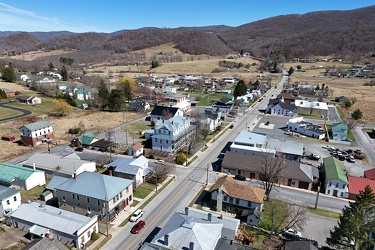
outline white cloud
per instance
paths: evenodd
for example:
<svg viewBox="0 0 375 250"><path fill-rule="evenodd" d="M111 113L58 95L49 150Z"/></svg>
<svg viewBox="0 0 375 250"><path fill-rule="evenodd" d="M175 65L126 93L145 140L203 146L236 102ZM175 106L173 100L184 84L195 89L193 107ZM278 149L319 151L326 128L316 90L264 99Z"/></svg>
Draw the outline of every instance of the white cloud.
<svg viewBox="0 0 375 250"><path fill-rule="evenodd" d="M36 13L14 7L0 2L0 26L2 31L25 31L29 32L36 31L60 31L83 32L87 32L91 31L100 32L98 28L93 26L89 26L82 24L73 24L62 21L58 18L47 17L40 15Z"/></svg>

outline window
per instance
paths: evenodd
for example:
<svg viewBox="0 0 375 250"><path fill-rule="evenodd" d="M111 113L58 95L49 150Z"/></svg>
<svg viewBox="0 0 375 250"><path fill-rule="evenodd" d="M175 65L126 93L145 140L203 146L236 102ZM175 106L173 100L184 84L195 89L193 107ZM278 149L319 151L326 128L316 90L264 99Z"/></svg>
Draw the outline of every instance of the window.
<svg viewBox="0 0 375 250"><path fill-rule="evenodd" d="M231 203L233 203L233 198L231 196L229 199L230 204Z"/></svg>
<svg viewBox="0 0 375 250"><path fill-rule="evenodd" d="M227 201L227 196L224 196L224 201Z"/></svg>
<svg viewBox="0 0 375 250"><path fill-rule="evenodd" d="M168 140L166 140L167 145L168 144Z"/></svg>
<svg viewBox="0 0 375 250"><path fill-rule="evenodd" d="M65 200L65 196L62 196L63 203L64 201L65 203L66 198Z"/></svg>
<svg viewBox="0 0 375 250"><path fill-rule="evenodd" d="M337 182L336 184L336 188L338 188L339 184Z"/></svg>
<svg viewBox="0 0 375 250"><path fill-rule="evenodd" d="M329 191L328 189L327 194L330 194L330 190Z"/></svg>
<svg viewBox="0 0 375 250"><path fill-rule="evenodd" d="M127 192L129 192L129 188L127 186L126 191Z"/></svg>
<svg viewBox="0 0 375 250"><path fill-rule="evenodd" d="M78 194L77 195L77 200L80 200L80 198Z"/></svg>
<svg viewBox="0 0 375 250"><path fill-rule="evenodd" d="M100 200L97 200L97 203L99 207L100 205Z"/></svg>
<svg viewBox="0 0 375 250"><path fill-rule="evenodd" d="M252 202L250 201L249 200L247 206L250 207L252 206Z"/></svg>
<svg viewBox="0 0 375 250"><path fill-rule="evenodd" d="M155 138L155 142L157 142L157 138Z"/></svg>
<svg viewBox="0 0 375 250"><path fill-rule="evenodd" d="M343 196L343 192L341 192L340 194L341 198Z"/></svg>
<svg viewBox="0 0 375 250"><path fill-rule="evenodd" d="M10 201L8 199L7 201L7 205L10 205Z"/></svg>
<svg viewBox="0 0 375 250"><path fill-rule="evenodd" d="M346 184L343 184L342 186L343 190L346 186Z"/></svg>
<svg viewBox="0 0 375 250"><path fill-rule="evenodd" d="M329 186L332 186L332 182L329 182Z"/></svg>
<svg viewBox="0 0 375 250"><path fill-rule="evenodd" d="M132 201L132 195L129 196L129 201Z"/></svg>
<svg viewBox="0 0 375 250"><path fill-rule="evenodd" d="M88 238L92 237L91 236L91 234L89 233L91 233L89 229L87 233Z"/></svg>
<svg viewBox="0 0 375 250"><path fill-rule="evenodd" d="M90 213L91 212L91 208L89 207L87 207L87 211Z"/></svg>
<svg viewBox="0 0 375 250"><path fill-rule="evenodd" d="M120 198L122 198L123 197L122 190L120 193Z"/></svg>
<svg viewBox="0 0 375 250"><path fill-rule="evenodd" d="M120 199L119 194L116 196L117 198L118 201Z"/></svg>
<svg viewBox="0 0 375 250"><path fill-rule="evenodd" d="M86 242L85 241L85 239L83 235L81 238L82 243Z"/></svg>
<svg viewBox="0 0 375 250"><path fill-rule="evenodd" d="M113 198L113 203L116 203L116 197Z"/></svg>
<svg viewBox="0 0 375 250"><path fill-rule="evenodd" d="M14 197L14 201L17 201L17 197L15 195Z"/></svg>
<svg viewBox="0 0 375 250"><path fill-rule="evenodd" d="M237 198L236 199L236 204L238 205L240 200Z"/></svg>
<svg viewBox="0 0 375 250"><path fill-rule="evenodd" d="M72 194L72 199L75 199L75 194Z"/></svg>
<svg viewBox="0 0 375 250"><path fill-rule="evenodd" d="M87 197L87 203L90 203L90 199L91 198Z"/></svg>

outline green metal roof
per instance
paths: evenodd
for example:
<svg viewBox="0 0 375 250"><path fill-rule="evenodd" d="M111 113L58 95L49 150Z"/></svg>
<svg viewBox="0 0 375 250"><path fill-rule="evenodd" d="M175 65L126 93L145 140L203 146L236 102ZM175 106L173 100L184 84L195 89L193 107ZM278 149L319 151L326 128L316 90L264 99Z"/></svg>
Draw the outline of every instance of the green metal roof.
<svg viewBox="0 0 375 250"><path fill-rule="evenodd" d="M337 159L333 157L328 157L323 159L323 163L325 170L326 175L326 179L327 181L337 179L339 179L346 183L348 183L348 178L347 180L346 171L343 162L342 162Z"/></svg>
<svg viewBox="0 0 375 250"><path fill-rule="evenodd" d="M38 172L43 172L41 171L27 168L7 163L0 163L0 181L4 182L5 183L10 183L16 179L27 180L33 173Z"/></svg>
<svg viewBox="0 0 375 250"><path fill-rule="evenodd" d="M44 128L46 128L53 125L48 121L46 120L42 120L44 121L40 121L33 123L25 125L23 126L25 127L32 131L38 130Z"/></svg>
<svg viewBox="0 0 375 250"><path fill-rule="evenodd" d="M79 136L78 137L79 140L81 144L86 145L90 145L93 140L95 139L95 135L94 134L90 132L86 132L86 133Z"/></svg>

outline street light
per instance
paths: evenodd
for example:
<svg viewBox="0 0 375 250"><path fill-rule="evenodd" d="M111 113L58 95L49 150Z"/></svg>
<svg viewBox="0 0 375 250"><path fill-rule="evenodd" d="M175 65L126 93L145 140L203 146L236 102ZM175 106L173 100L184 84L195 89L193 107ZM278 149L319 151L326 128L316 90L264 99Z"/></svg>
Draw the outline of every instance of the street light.
<svg viewBox="0 0 375 250"><path fill-rule="evenodd" d="M317 209L318 202L320 190L320 184L317 188L317 193L316 198L315 205L314 209Z"/></svg>

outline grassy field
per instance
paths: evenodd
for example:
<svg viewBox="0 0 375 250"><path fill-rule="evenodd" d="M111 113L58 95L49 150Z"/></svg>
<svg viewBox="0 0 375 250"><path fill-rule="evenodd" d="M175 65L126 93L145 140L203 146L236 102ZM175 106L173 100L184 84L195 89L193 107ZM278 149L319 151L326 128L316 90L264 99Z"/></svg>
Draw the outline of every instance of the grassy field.
<svg viewBox="0 0 375 250"><path fill-rule="evenodd" d="M154 184L146 183L146 182L142 184L134 191L134 197L141 199L143 199L155 189L155 185Z"/></svg>
<svg viewBox="0 0 375 250"><path fill-rule="evenodd" d="M14 116L19 115L22 113L17 111L5 108L0 107L0 119L2 118L6 118Z"/></svg>
<svg viewBox="0 0 375 250"><path fill-rule="evenodd" d="M308 210L312 213L322 216L327 217L338 219L339 219L340 215L340 213L338 213L330 211L324 210L319 208L315 209L311 207L309 207Z"/></svg>

